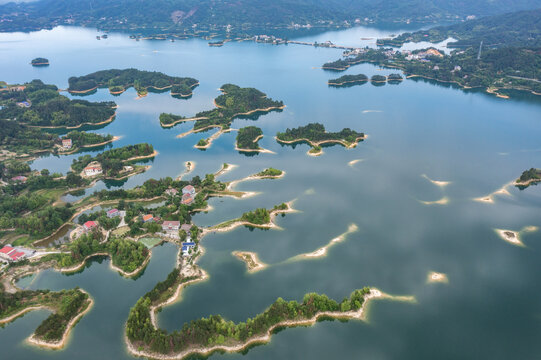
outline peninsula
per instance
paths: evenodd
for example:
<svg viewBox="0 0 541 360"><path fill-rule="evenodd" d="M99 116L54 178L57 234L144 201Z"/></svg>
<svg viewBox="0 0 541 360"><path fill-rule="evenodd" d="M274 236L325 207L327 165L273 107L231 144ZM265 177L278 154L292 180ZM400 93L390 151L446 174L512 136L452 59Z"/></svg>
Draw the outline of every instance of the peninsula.
<svg viewBox="0 0 541 360"><path fill-rule="evenodd" d="M317 123L311 123L307 125L292 129L288 128L285 132L277 133L276 139L279 143L294 146L300 143L307 143L312 147L308 152L309 155L317 156L323 154L322 145L333 144L339 144L347 148L354 148L358 143L366 138L365 134L357 132L348 128L345 128L339 132L329 133L331 132L326 132L324 125Z"/></svg>
<svg viewBox="0 0 541 360"><path fill-rule="evenodd" d="M172 96L177 96L182 98L186 98L192 96L192 89L196 87L199 83L196 79L185 77L172 77L159 72L144 71L131 68L122 70L116 69L98 71L81 77L72 77L68 79L69 85L68 91L73 94L85 94L94 92L99 88L108 88L111 94L116 95L121 94L129 88L134 87L139 96L145 96L150 91L160 92L170 90Z"/></svg>

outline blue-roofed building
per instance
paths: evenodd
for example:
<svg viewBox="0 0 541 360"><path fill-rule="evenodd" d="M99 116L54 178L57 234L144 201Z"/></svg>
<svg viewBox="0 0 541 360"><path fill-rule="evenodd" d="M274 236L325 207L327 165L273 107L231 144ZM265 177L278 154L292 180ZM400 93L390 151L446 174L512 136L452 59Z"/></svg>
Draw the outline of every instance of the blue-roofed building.
<svg viewBox="0 0 541 360"><path fill-rule="evenodd" d="M189 251L194 248L196 244L193 242L183 242L182 244L182 248L181 248L183 257L184 256L189 256Z"/></svg>

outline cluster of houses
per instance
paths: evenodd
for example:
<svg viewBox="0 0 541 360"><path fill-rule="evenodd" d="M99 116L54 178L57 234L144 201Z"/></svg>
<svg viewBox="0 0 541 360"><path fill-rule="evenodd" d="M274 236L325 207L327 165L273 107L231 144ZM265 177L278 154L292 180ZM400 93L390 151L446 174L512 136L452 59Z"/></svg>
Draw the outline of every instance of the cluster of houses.
<svg viewBox="0 0 541 360"><path fill-rule="evenodd" d="M27 249L14 247L8 244L4 246L4 247L0 249L0 260L7 262L16 262L24 259L34 254L36 252L33 250Z"/></svg>
<svg viewBox="0 0 541 360"><path fill-rule="evenodd" d="M191 205L195 200L196 193L195 188L191 185L186 185L182 190L182 196L181 203L185 205ZM165 191L166 195L173 197L178 196L179 192L179 191L173 188L170 188Z"/></svg>
<svg viewBox="0 0 541 360"><path fill-rule="evenodd" d="M27 177L20 175L18 176L13 177L10 179L14 182L19 183L26 183L27 179Z"/></svg>
<svg viewBox="0 0 541 360"><path fill-rule="evenodd" d="M405 59L409 61L413 60L426 61L430 61L426 58L429 56L443 57L443 54L439 51L435 49L431 48L414 54L410 51L405 51L404 54L406 55Z"/></svg>

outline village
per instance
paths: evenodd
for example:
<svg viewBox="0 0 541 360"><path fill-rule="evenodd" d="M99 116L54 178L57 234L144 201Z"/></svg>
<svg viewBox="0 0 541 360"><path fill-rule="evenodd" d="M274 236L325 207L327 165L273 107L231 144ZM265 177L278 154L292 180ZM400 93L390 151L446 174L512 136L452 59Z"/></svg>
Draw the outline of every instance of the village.
<svg viewBox="0 0 541 360"><path fill-rule="evenodd" d="M153 224L161 226L153 228L159 231L152 231L135 237L134 240L138 241L147 239L152 236L160 238L166 241L171 241L179 243L182 255L186 257L190 255L196 246L196 239L192 240L192 233L195 225L187 223L182 225L180 221L174 220L164 220L152 213L142 213L132 220L142 226ZM71 232L70 237L72 241L85 234L96 231L101 232L106 242L112 232L117 236L126 236L126 232L129 227L125 220L126 215L126 211L113 208L106 211L106 217L109 219L121 218L115 230L105 230L100 224L98 220L89 220L78 226ZM180 204L188 206L193 204L197 194L193 185L187 185L182 188L181 192L174 188L168 188L163 194L170 199L180 197Z"/></svg>

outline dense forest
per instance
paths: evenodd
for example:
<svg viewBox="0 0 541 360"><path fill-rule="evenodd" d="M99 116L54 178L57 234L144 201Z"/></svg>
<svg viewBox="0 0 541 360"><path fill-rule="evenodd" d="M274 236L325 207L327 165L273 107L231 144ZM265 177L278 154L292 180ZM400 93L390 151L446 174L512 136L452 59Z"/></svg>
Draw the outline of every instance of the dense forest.
<svg viewBox="0 0 541 360"><path fill-rule="evenodd" d="M149 251L142 243L124 239L116 238L110 238L107 242L103 242L104 235L100 231L96 230L89 233L84 234L67 246L70 253L47 255L46 260L52 259L56 260L59 266L64 268L73 266L81 263L86 257L96 253L109 253L112 258L113 264L126 272L132 272L142 265L149 254Z"/></svg>
<svg viewBox="0 0 541 360"><path fill-rule="evenodd" d="M94 27L111 30L126 30L157 29L157 31L175 32L194 31L193 27L197 24L197 29L216 30L224 29L228 25L244 29L267 27L272 28L289 26L293 23L317 26L347 26L344 22L365 24L370 23L416 22L431 23L446 21L456 21L470 15L485 16L520 10L533 9L541 7L541 0L480 0L467 2L458 0L403 0L377 1L361 0L357 1L345 0L277 0L273 1L259 0L155 0L151 2L140 0L123 1L93 0L40 0L29 2L11 3L0 7L0 11L6 21L0 22L0 31L13 31L42 29L64 24L68 22L80 26Z"/></svg>
<svg viewBox="0 0 541 360"><path fill-rule="evenodd" d="M287 302L279 298L268 308L263 312L245 321L236 324L231 321L227 321L218 315L213 315L208 318L197 319L183 325L181 330L168 333L161 329L155 329L150 320L150 307L160 299L162 294L167 292L174 286L189 279L179 279L178 270L175 269L164 282L158 283L155 288L141 298L131 310L127 321L126 332L128 338L136 347L141 346L151 351L163 354L177 353L192 348L204 348L216 345L234 345L244 343L251 339L262 335L278 323L286 321L297 321L310 319L322 312L333 312L338 313L359 310L362 306L366 296L370 291L369 287L354 291L349 298L343 299L340 303L330 299L325 295L310 293L305 295L302 302L292 301Z"/></svg>
<svg viewBox="0 0 541 360"><path fill-rule="evenodd" d="M107 88L112 92L122 92L133 86L139 94L144 94L149 90L153 90L158 91L167 89L171 89L171 95L190 96L192 93L192 89L199 83L196 79L185 77L174 77L158 72L144 71L131 68L122 70L116 69L104 70L78 77L70 77L68 81L69 85L68 91L73 92L88 92L98 88Z"/></svg>
<svg viewBox="0 0 541 360"><path fill-rule="evenodd" d="M401 46L406 42L412 42L429 41L435 43L451 38L458 40L449 43L447 47L479 47L482 40L483 46L492 47L512 46L521 47L541 47L541 9L536 9L480 18L448 26L440 26L411 33L406 32L392 39L378 39L378 45L389 46Z"/></svg>
<svg viewBox="0 0 541 360"><path fill-rule="evenodd" d="M32 306L46 306L56 311L44 320L35 331L35 334L38 339L48 341L57 341L61 339L69 322L89 305L88 299L88 295L77 288L70 290L63 290L56 292L45 290L22 290L15 293L6 293L3 288L0 291L0 319Z"/></svg>
<svg viewBox="0 0 541 360"><path fill-rule="evenodd" d="M247 126L239 129L236 139L236 144L237 148L242 149L259 149L258 141L259 137L263 135L262 129L255 126Z"/></svg>
<svg viewBox="0 0 541 360"><path fill-rule="evenodd" d="M34 66L47 66L49 65L49 61L48 59L39 57L40 58L36 58L31 61L31 65Z"/></svg>
<svg viewBox="0 0 541 360"><path fill-rule="evenodd" d="M84 123L95 124L103 122L114 116L116 103L112 102L100 102L98 103L81 100L72 100L59 94L57 86L51 85L47 85L38 79L23 85L24 90L20 91L0 91L0 104L4 106L0 111L0 119L16 120L20 123L36 126L71 127L75 127Z"/></svg>
<svg viewBox="0 0 541 360"><path fill-rule="evenodd" d="M283 171L278 169L272 168L273 167L269 168L268 168L256 174L256 176L265 177L275 177L279 176L283 174Z"/></svg>
<svg viewBox="0 0 541 360"><path fill-rule="evenodd" d="M178 115L167 113L161 113L159 117L160 123L163 126L171 125L178 121L186 119L186 117Z"/></svg>
<svg viewBox="0 0 541 360"><path fill-rule="evenodd" d="M345 75L340 77L336 79L332 79L328 81L328 85L334 87L339 87L358 84L362 84L367 82L368 81L368 77L364 74L358 74L356 75Z"/></svg>
<svg viewBox="0 0 541 360"><path fill-rule="evenodd" d="M316 143L328 140L341 140L351 143L357 142L357 139L364 137L364 133L357 132L348 128L345 128L339 132L326 132L324 125L317 123L311 123L307 125L292 129L287 128L285 132L280 132L276 134L277 139L289 142L292 141L298 141L305 139L311 142Z"/></svg>
<svg viewBox="0 0 541 360"><path fill-rule="evenodd" d="M4 119L0 119L0 148L19 153L28 153L50 149L52 149L58 136L42 131L37 128L32 128L14 121Z"/></svg>

